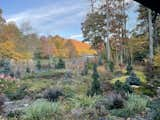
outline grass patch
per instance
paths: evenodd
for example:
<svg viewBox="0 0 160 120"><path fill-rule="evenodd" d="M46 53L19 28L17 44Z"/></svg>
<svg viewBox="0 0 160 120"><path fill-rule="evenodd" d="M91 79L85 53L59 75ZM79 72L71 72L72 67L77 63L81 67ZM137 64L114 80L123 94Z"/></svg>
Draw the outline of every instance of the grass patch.
<svg viewBox="0 0 160 120"><path fill-rule="evenodd" d="M22 83L23 85L27 86L28 90L32 92L33 90L33 92L37 92L41 91L46 88L48 88L56 83L54 82L56 81L51 80L43 79L38 80L40 79L34 79L30 80L32 79L26 79L28 80L23 80Z"/></svg>

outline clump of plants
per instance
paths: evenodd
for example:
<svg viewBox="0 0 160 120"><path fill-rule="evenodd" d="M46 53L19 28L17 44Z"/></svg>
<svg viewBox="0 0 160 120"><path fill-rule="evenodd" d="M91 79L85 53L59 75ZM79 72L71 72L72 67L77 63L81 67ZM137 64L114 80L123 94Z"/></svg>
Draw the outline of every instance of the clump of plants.
<svg viewBox="0 0 160 120"><path fill-rule="evenodd" d="M127 66L126 71L127 69L127 75L130 75L133 69L132 65L129 63Z"/></svg>
<svg viewBox="0 0 160 120"><path fill-rule="evenodd" d="M130 85L138 85L138 87L141 83L140 80L133 71L127 79L126 78L126 83Z"/></svg>
<svg viewBox="0 0 160 120"><path fill-rule="evenodd" d="M99 75L97 71L97 66L98 65L94 64L92 77L93 81L92 80L91 88L88 92L87 95L95 96L93 95L97 94L95 95L100 94L101 94L101 90L100 86Z"/></svg>
<svg viewBox="0 0 160 120"><path fill-rule="evenodd" d="M18 100L22 99L28 94L27 90L27 86L21 86L21 87L16 90L16 91L12 93L8 93L7 96L10 100Z"/></svg>
<svg viewBox="0 0 160 120"><path fill-rule="evenodd" d="M36 64L37 69L40 70L41 70L42 67L41 62L39 59Z"/></svg>
<svg viewBox="0 0 160 120"><path fill-rule="evenodd" d="M112 93L107 97L109 105L109 107L108 105L109 109L119 109L124 107L124 100L122 96L120 95L122 94Z"/></svg>
<svg viewBox="0 0 160 120"><path fill-rule="evenodd" d="M10 75L11 71L10 66L10 62L7 60L1 60L0 65L0 69L1 67L0 72L1 73L7 75L5 76Z"/></svg>
<svg viewBox="0 0 160 120"><path fill-rule="evenodd" d="M73 103L73 104L75 108L87 108L87 107L91 108L95 105L96 101L97 101L102 97L100 96L96 96L96 95L91 97L91 96L80 95L78 96L77 96L73 98L68 99Z"/></svg>
<svg viewBox="0 0 160 120"><path fill-rule="evenodd" d="M85 64L83 69L81 73L82 76L84 76L88 74L88 64Z"/></svg>
<svg viewBox="0 0 160 120"><path fill-rule="evenodd" d="M133 93L133 90L131 86L127 83L123 83L118 80L117 80L114 85L114 90L118 93Z"/></svg>
<svg viewBox="0 0 160 120"><path fill-rule="evenodd" d="M144 85L140 87L139 91L143 94L148 96L153 97L157 95L157 88L149 84L145 85L144 83Z"/></svg>
<svg viewBox="0 0 160 120"><path fill-rule="evenodd" d="M114 71L114 63L112 61L108 61L109 70L112 72Z"/></svg>
<svg viewBox="0 0 160 120"><path fill-rule="evenodd" d="M47 89L44 93L44 98L50 101L57 101L58 100L60 96L64 96L63 92L62 91L62 90L55 88L56 89L51 88L53 89Z"/></svg>
<svg viewBox="0 0 160 120"><path fill-rule="evenodd" d="M29 106L29 107L24 110L24 116L22 118L25 120L50 120L55 119L53 118L57 116L55 115L59 112L60 108L60 103L58 102L51 103L51 102L44 100L36 100L36 101Z"/></svg>
<svg viewBox="0 0 160 120"><path fill-rule="evenodd" d="M58 69L64 69L65 67L65 62L61 59L60 58L58 62L55 66L55 68Z"/></svg>
<svg viewBox="0 0 160 120"><path fill-rule="evenodd" d="M152 111L148 114L148 118L149 118L153 120L160 120L160 98L153 100L149 105L149 106L151 110Z"/></svg>
<svg viewBox="0 0 160 120"><path fill-rule="evenodd" d="M111 111L111 114L119 117L123 117L127 118L135 115L136 114L140 113L144 111L145 111L146 107L148 103L148 98L147 98L143 96L133 94L129 94L128 96L128 100L125 101L125 103L124 108L118 110L116 109Z"/></svg>
<svg viewBox="0 0 160 120"><path fill-rule="evenodd" d="M5 95L0 94L0 113L4 112L3 111L3 106L5 101L4 96Z"/></svg>

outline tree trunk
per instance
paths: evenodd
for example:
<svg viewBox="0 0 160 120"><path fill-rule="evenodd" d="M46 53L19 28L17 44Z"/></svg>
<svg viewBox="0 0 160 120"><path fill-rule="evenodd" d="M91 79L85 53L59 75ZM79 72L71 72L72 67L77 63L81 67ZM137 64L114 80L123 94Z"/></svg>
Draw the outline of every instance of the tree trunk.
<svg viewBox="0 0 160 120"><path fill-rule="evenodd" d="M153 59L154 55L153 50L153 30L152 17L152 13L150 9L149 10L148 14L149 24L149 52L150 62L153 63Z"/></svg>
<svg viewBox="0 0 160 120"><path fill-rule="evenodd" d="M111 53L110 47L109 34L109 4L108 0L106 0L106 31L107 29L105 41L106 43L106 49L107 57L107 61L110 61L111 59L111 55L110 51Z"/></svg>

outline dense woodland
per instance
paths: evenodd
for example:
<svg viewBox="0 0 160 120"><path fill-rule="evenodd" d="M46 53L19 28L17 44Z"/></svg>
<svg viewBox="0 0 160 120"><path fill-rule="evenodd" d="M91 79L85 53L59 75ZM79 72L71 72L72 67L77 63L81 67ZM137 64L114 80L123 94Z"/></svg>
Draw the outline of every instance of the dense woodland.
<svg viewBox="0 0 160 120"><path fill-rule="evenodd" d="M127 10L132 6L132 3L121 0L106 0L102 1L96 0L89 0L90 4L90 9L81 24L81 28L84 39L82 42L76 40L63 38L58 35L54 36L41 36L33 32L32 27L29 23L25 22L19 27L13 22L7 22L3 17L3 10L0 9L0 120L85 120L160 120L160 35L160 18L159 14L139 4L136 11L138 14L137 23L132 31L127 28L128 18Z"/></svg>

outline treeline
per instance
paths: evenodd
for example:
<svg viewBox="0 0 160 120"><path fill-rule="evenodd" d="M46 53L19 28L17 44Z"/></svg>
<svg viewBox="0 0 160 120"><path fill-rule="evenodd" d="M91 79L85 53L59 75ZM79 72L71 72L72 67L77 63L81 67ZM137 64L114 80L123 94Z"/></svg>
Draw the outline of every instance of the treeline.
<svg viewBox="0 0 160 120"><path fill-rule="evenodd" d="M116 64L128 64L147 61L152 58L155 65L160 65L160 52L159 47L160 43L159 38L160 40L160 18L158 14L153 11L151 11L151 18L149 18L149 12L150 10L141 5L139 5L137 10L138 16L137 23L132 31L129 31L127 27L128 17L127 11L131 6L134 3L129 3L124 0L106 0L102 1L94 0L90 0L91 5L91 9L89 13L87 15L84 22L82 24L82 29L83 35L85 39L84 41L88 41L92 43L92 45L100 54L103 58L107 60L108 64L110 61ZM150 33L149 28L154 28L152 32L154 33L152 35L148 34ZM152 46L149 38L153 38L153 46ZM149 20L151 20L153 26L149 26ZM151 57L152 53L155 56ZM152 50L153 47L153 52Z"/></svg>
<svg viewBox="0 0 160 120"><path fill-rule="evenodd" d="M80 57L78 56L88 55L92 55L96 53L95 51L90 48L90 45L74 40L65 39L57 35L58 36L39 36L35 33L32 30L32 28L28 22L24 22L19 29L16 24L12 22L8 23L5 20L2 16L2 10L0 10L0 59L4 59L24 60L36 58L41 59L53 57L65 58Z"/></svg>

